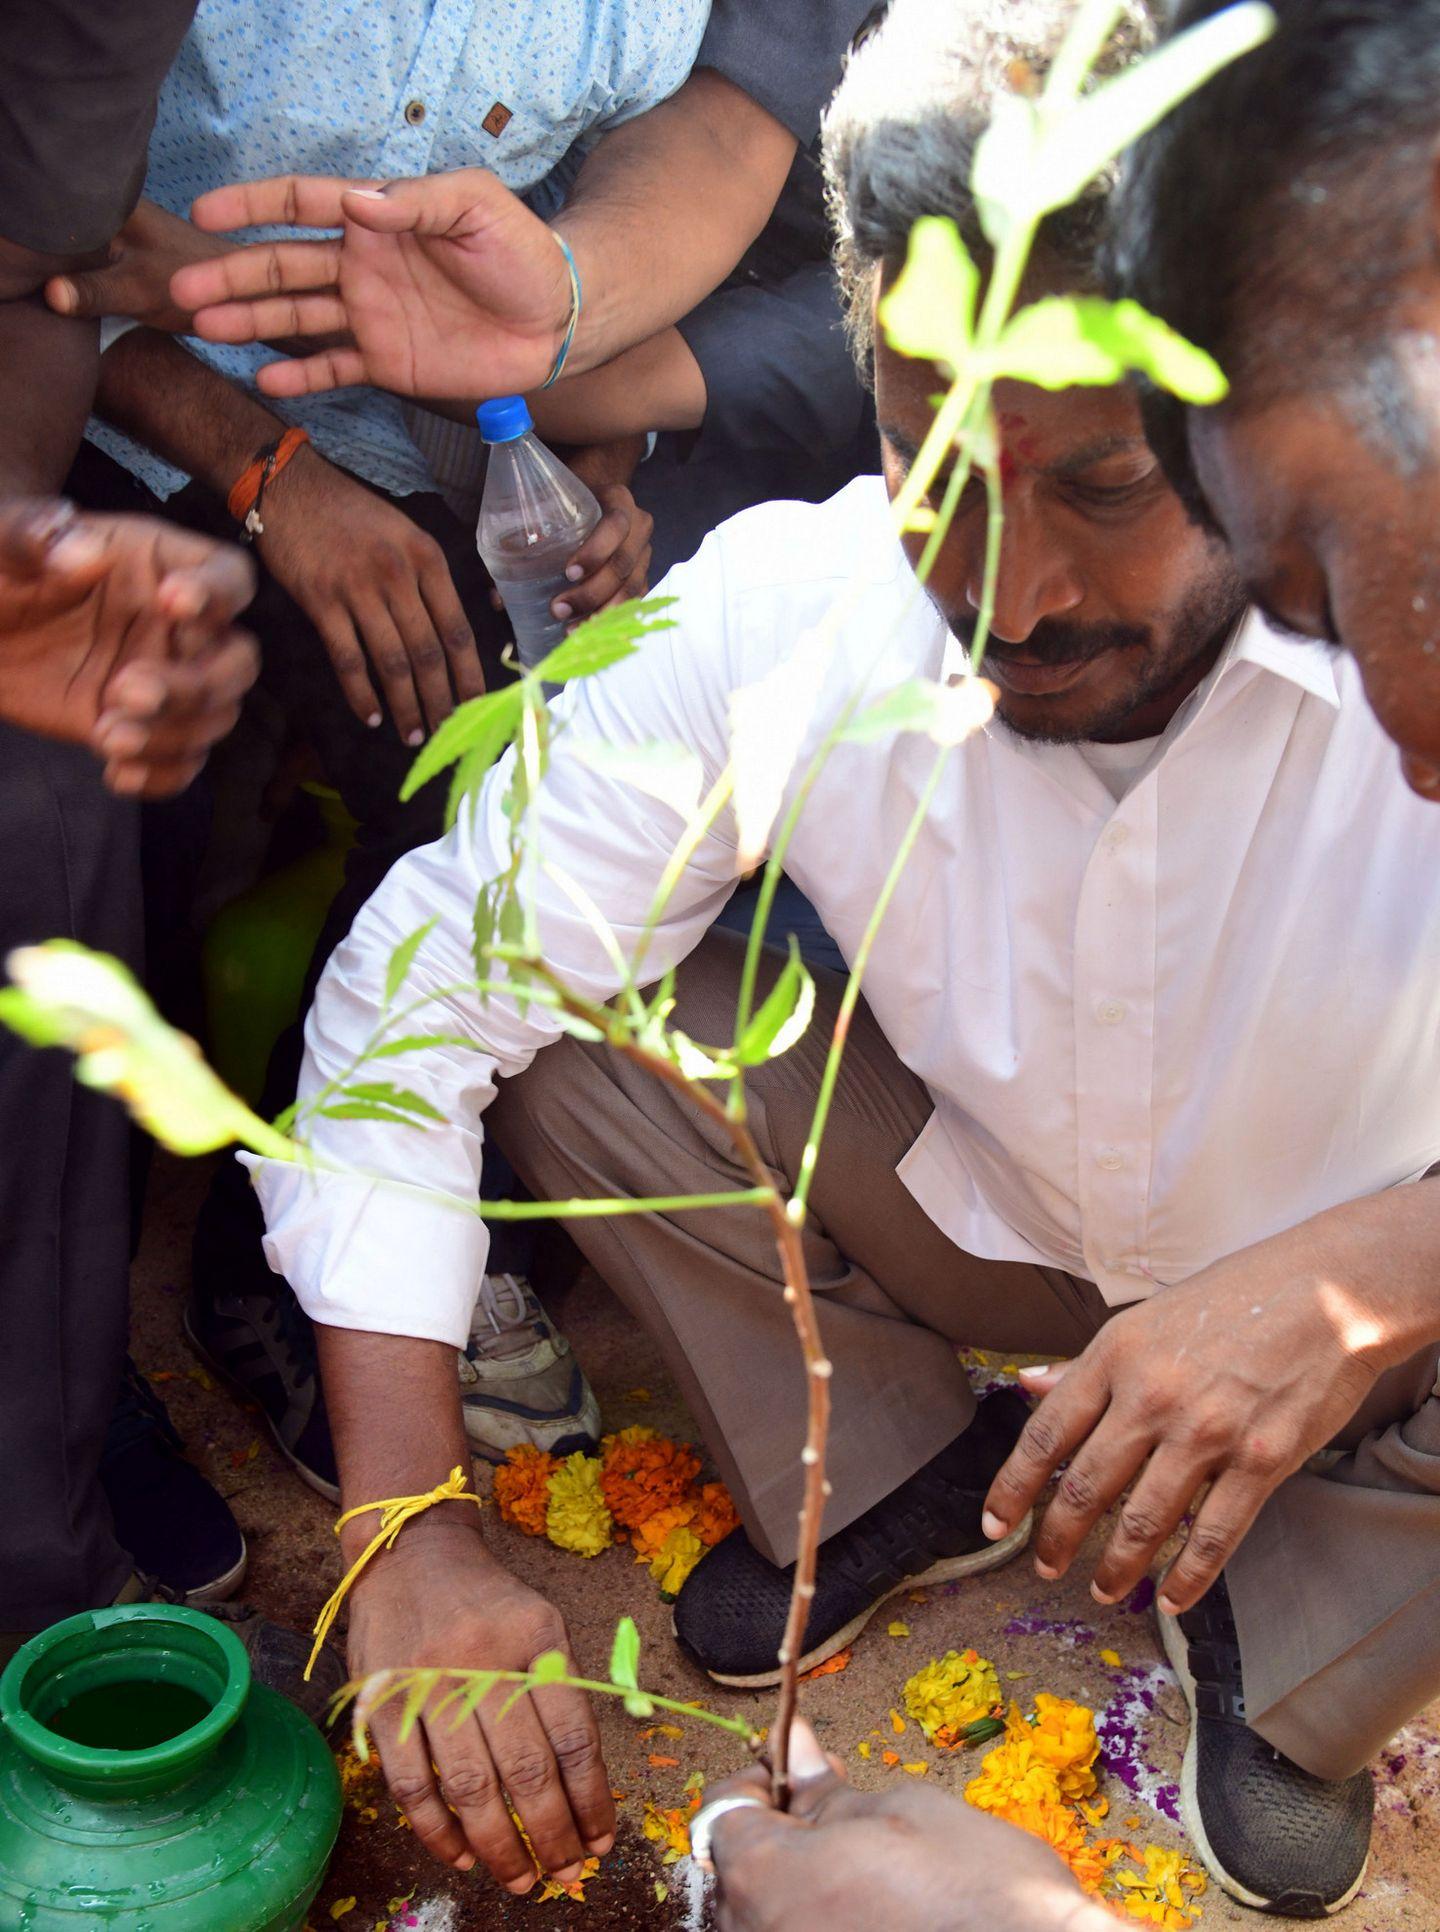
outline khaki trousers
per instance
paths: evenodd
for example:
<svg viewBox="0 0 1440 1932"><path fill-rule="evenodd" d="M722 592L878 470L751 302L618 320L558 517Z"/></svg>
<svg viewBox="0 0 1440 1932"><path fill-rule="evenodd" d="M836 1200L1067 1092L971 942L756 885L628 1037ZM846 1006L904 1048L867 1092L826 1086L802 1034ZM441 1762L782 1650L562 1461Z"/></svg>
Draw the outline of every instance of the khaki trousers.
<svg viewBox="0 0 1440 1932"><path fill-rule="evenodd" d="M828 1535L891 1492L969 1424L976 1406L956 1345L1067 1357L1079 1353L1112 1312L1093 1284L1053 1268L980 1260L956 1248L925 1215L894 1172L933 1110L925 1085L902 1065L864 1006L856 1012L813 1189L805 1243L826 1349L834 1365ZM1440 1347L1377 1384L1340 1457L1322 1474L1300 1472L1277 1491L1226 1572L1242 1641L1249 1721L1270 1742L1320 1777L1348 1776L1440 1691ZM739 1208L570 1222L585 1255L656 1340L759 1549L778 1564L794 1559L805 1383L767 1219L757 1210ZM538 1197L704 1193L749 1183L723 1136L689 1100L608 1048L565 1039L544 1050L523 1074L502 1084L490 1119L499 1143ZM766 1164L789 1183L797 1173L842 981L819 973L816 1019L795 1049L751 1073L747 1088L752 1129ZM713 932L680 971L675 1022L701 1043L730 1037L743 946L731 935Z"/></svg>

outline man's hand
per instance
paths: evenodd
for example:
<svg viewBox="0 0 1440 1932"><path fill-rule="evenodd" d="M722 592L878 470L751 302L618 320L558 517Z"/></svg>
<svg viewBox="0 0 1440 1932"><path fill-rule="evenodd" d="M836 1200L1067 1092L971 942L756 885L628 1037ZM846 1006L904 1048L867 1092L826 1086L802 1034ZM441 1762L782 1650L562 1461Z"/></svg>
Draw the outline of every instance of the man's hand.
<svg viewBox="0 0 1440 1932"><path fill-rule="evenodd" d="M130 317L147 326L168 333L193 333L191 313L175 304L170 293L171 278L186 264L208 260L224 253L227 246L149 200L142 200L111 246L109 260L102 266L50 278L44 289L49 307L60 315L85 318Z"/></svg>
<svg viewBox="0 0 1440 1932"><path fill-rule="evenodd" d="M795 1928L824 1925L828 1932L869 1932L889 1924L938 1932L1104 1932L1115 1920L1086 1897L1049 1847L1017 1828L987 1817L940 1790L911 1782L864 1795L851 1789L835 1760L827 1761L810 1727L800 1719L792 1735L793 1798L788 1814L770 1809L769 1774L759 1767L750 1768L706 1794L709 1801L740 1794L760 1798L766 1807L735 1809L716 1821L711 1848L719 1883L720 1932L794 1932Z"/></svg>
<svg viewBox="0 0 1440 1932"><path fill-rule="evenodd" d="M401 739L414 747L462 701L482 693L485 687L474 637L440 546L402 512L309 450L303 447L266 490L262 512L265 528L256 545L267 568L303 609L320 634L350 708L368 726L382 723L375 685L380 685Z"/></svg>
<svg viewBox="0 0 1440 1932"><path fill-rule="evenodd" d="M218 189L198 199L191 213L198 228L211 232L274 223L343 230L339 239L260 243L178 271L171 288L175 305L194 312L195 332L212 341L240 343L349 333L355 344L266 366L258 384L269 395L287 397L359 383L421 398L522 393L544 383L563 339L572 302L568 268L552 230L485 169L468 169L379 185L295 176Z"/></svg>
<svg viewBox="0 0 1440 1932"><path fill-rule="evenodd" d="M573 586L551 602L551 613L570 627L599 611L647 593L654 519L636 503L627 481L635 464L622 465L623 459L612 453L624 449L623 445L600 445L567 454L568 466L589 486L602 508L602 518L565 567ZM498 591L492 593L496 608L503 608L503 599ZM635 439L643 450L643 439Z"/></svg>
<svg viewBox="0 0 1440 1932"><path fill-rule="evenodd" d="M242 551L139 516L78 516L68 504L49 500L0 507L0 717L29 731L88 745L104 761L106 783L118 793L159 797L181 790L196 776L211 746L230 731L259 666L253 644L233 623L254 594L254 569Z"/></svg>
<svg viewBox="0 0 1440 1932"><path fill-rule="evenodd" d="M535 1865L510 1817L505 1793L523 1824L543 1869L566 1882L579 1876L585 1857L603 1855L614 1842L615 1813L593 1713L584 1694L556 1686L522 1699L502 1718L500 1711L514 1687L502 1686L458 1727L451 1712L424 1714L402 1742L398 1699L381 1707L370 1721L391 1793L432 1856L463 1871L479 1860L513 1893L527 1892L535 1882ZM409 1525L393 1550L376 1558L352 1590L348 1657L352 1678L390 1668L429 1665L526 1670L546 1651L571 1649L557 1611L489 1556L478 1530L456 1521L421 1519Z"/></svg>
<svg viewBox="0 0 1440 1932"><path fill-rule="evenodd" d="M1207 1484L1184 1547L1165 1575L1161 1606L1172 1613L1190 1608L1212 1584L1273 1490L1343 1429L1383 1369L1405 1356L1406 1340L1389 1334L1367 1292L1357 1292L1347 1224L1374 1205L1363 1201L1239 1252L1114 1317L1072 1364L1022 1373L1028 1388L1046 1395L986 1497L985 1533L999 1539L1035 1504L1058 1465L1069 1460L1033 1546L1037 1570L1046 1579L1064 1575L1093 1525L1133 1482L1096 1569L1091 1591L1101 1603L1115 1602L1139 1581ZM1399 1202L1406 1213L1423 1203Z"/></svg>

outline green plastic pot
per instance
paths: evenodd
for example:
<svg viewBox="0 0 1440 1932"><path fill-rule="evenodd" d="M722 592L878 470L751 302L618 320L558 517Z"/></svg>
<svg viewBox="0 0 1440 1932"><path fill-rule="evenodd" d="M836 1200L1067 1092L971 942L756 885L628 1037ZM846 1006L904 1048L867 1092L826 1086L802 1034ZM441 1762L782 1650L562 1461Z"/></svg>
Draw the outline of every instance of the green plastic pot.
<svg viewBox="0 0 1440 1932"><path fill-rule="evenodd" d="M323 1875L340 1825L341 1799L335 1764L318 1731L292 1705L251 1679L248 1657L235 1635L217 1620L179 1606L135 1605L83 1614L54 1625L20 1648L0 1678L0 1929L13 1932L298 1932Z"/></svg>

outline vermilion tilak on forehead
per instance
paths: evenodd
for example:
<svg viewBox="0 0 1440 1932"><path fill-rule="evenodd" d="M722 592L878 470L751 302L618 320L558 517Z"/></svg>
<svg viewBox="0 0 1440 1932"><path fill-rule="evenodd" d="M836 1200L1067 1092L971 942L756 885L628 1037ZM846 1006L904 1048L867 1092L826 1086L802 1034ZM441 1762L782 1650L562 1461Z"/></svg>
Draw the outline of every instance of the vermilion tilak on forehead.
<svg viewBox="0 0 1440 1932"><path fill-rule="evenodd" d="M1001 412L997 419L1000 432L999 470L1002 488L1008 487L1015 477L1022 462L1036 462L1039 453L1036 439L1029 429L1027 419L1019 412Z"/></svg>

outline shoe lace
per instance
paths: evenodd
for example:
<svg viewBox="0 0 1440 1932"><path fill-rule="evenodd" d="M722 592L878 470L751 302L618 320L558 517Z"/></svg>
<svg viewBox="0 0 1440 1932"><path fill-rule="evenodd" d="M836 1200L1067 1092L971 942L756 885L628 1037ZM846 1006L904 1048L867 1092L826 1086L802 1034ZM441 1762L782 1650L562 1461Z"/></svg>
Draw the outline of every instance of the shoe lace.
<svg viewBox="0 0 1440 1932"><path fill-rule="evenodd" d="M471 1340L464 1354L471 1360L514 1353L546 1334L544 1315L529 1283L522 1277L509 1273L487 1274L482 1279L471 1330Z"/></svg>

